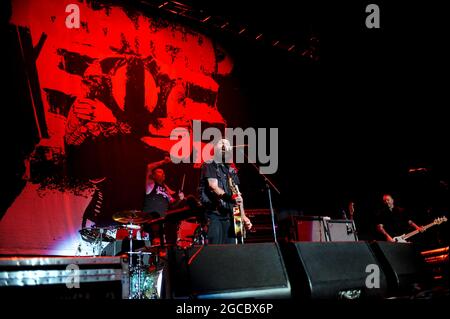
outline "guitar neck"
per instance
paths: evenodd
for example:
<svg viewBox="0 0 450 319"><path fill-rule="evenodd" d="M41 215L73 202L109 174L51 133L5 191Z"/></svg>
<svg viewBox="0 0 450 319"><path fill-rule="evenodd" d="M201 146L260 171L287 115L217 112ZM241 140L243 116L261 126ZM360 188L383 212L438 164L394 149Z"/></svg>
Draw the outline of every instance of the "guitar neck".
<svg viewBox="0 0 450 319"><path fill-rule="evenodd" d="M420 232L419 230L415 230L403 236L403 240L404 238L405 240L419 233ZM431 223L425 226L423 226L423 229L424 231L431 227L435 225L434 221L433 223Z"/></svg>
<svg viewBox="0 0 450 319"><path fill-rule="evenodd" d="M242 201L239 205L241 216L240 215L241 219L242 223L243 223L243 217L245 213L243 204ZM242 224L242 230L243 238L246 238L246 230L244 225ZM238 192L239 193L240 193L239 189L237 185L235 185Z"/></svg>

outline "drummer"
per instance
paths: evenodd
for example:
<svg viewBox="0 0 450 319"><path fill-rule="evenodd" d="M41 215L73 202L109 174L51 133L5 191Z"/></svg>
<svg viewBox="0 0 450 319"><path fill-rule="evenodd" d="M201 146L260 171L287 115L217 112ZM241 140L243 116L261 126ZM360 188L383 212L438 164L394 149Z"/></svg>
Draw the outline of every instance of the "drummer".
<svg viewBox="0 0 450 319"><path fill-rule="evenodd" d="M163 160L151 163L147 165L146 192L144 203L143 211L151 215L152 218L165 217L165 213L170 209L176 208L178 206L184 201L184 194L181 190L177 193L171 190L165 183L165 178L166 178L164 170L160 167L171 162L170 157L165 157ZM166 242L176 243L176 225L171 225L166 223L164 229L157 224L144 228L150 235L153 245L159 244L159 240L165 232Z"/></svg>

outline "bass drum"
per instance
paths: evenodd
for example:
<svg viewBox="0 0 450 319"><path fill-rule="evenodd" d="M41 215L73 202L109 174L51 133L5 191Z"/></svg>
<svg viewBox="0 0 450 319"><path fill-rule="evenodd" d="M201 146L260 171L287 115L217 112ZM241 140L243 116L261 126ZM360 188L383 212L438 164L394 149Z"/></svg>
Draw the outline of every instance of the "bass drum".
<svg viewBox="0 0 450 319"><path fill-rule="evenodd" d="M188 219L186 220L182 220L179 224L177 234L177 246L182 249L186 249L190 247L195 244L202 244L201 233L201 229L202 231L201 224L195 219Z"/></svg>

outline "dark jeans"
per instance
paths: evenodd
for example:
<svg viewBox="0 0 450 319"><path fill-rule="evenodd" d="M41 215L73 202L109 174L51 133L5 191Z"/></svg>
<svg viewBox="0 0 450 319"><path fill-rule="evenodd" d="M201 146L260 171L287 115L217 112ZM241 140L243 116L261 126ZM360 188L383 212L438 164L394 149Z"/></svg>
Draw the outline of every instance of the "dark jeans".
<svg viewBox="0 0 450 319"><path fill-rule="evenodd" d="M222 216L212 212L207 212L208 224L208 244L236 244L236 239L234 231L234 225L231 220L229 216Z"/></svg>

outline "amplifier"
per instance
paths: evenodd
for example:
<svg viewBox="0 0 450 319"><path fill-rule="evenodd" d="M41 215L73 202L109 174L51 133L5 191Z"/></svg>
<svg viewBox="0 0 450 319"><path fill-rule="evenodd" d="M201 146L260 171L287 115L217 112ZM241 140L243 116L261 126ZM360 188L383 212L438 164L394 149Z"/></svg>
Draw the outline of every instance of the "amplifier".
<svg viewBox="0 0 450 319"><path fill-rule="evenodd" d="M355 224L353 220L327 220L326 224L327 226L330 241L358 241L357 231Z"/></svg>
<svg viewBox="0 0 450 319"><path fill-rule="evenodd" d="M246 232L246 236L245 243L255 243L274 242L274 237L271 212L269 209L245 209L245 213L247 217L252 221L253 226L251 230ZM275 229L278 233L278 227L276 219L275 221Z"/></svg>
<svg viewBox="0 0 450 319"><path fill-rule="evenodd" d="M295 217L297 235L295 239L296 241L307 242L327 242L358 241L357 231L355 224L352 220L337 220L324 216L302 216L300 217Z"/></svg>
<svg viewBox="0 0 450 319"><path fill-rule="evenodd" d="M315 216L302 216L295 218L296 224L297 236L296 241L307 242L324 242L329 241L329 234L327 224L329 217Z"/></svg>

